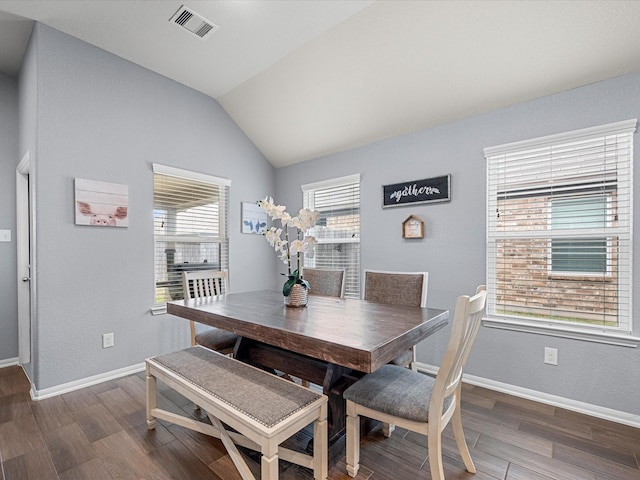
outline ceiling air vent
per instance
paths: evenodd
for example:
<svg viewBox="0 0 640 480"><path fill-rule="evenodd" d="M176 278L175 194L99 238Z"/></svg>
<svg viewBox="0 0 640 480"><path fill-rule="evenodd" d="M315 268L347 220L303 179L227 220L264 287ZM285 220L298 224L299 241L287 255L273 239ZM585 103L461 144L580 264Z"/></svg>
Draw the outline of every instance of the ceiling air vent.
<svg viewBox="0 0 640 480"><path fill-rule="evenodd" d="M202 39L208 38L211 34L215 32L219 27L191 10L182 5L169 21L183 28Z"/></svg>

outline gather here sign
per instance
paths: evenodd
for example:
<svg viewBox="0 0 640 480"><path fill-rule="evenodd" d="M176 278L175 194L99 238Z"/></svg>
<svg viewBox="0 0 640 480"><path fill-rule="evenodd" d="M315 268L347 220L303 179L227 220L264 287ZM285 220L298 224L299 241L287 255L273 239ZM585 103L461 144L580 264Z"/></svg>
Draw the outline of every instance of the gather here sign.
<svg viewBox="0 0 640 480"><path fill-rule="evenodd" d="M445 202L450 201L450 192L451 174L427 179L404 182L388 185L383 185L383 208L407 205L408 204L440 202Z"/></svg>

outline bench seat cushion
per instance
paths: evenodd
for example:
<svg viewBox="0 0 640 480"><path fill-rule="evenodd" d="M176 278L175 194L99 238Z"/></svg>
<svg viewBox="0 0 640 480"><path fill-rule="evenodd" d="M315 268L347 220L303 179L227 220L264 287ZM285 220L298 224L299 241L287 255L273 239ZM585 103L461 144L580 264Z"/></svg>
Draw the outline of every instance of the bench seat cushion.
<svg viewBox="0 0 640 480"><path fill-rule="evenodd" d="M190 383L204 390L209 394L268 428L272 427L296 412L322 397L321 395L236 360L200 346L196 346L179 351L155 357L151 359Z"/></svg>

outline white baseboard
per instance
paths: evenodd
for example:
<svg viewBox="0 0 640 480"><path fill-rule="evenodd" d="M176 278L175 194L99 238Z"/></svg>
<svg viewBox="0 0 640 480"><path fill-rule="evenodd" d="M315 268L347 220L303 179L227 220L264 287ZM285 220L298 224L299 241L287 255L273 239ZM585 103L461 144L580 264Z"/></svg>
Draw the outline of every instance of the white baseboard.
<svg viewBox="0 0 640 480"><path fill-rule="evenodd" d="M17 356L16 358L12 358L0 360L0 368L3 368L11 366L19 365L19 359Z"/></svg>
<svg viewBox="0 0 640 480"><path fill-rule="evenodd" d="M40 390L36 390L32 383L30 393L32 399L36 401L70 392L104 382L139 372L145 370L145 363L130 366L81 379L56 386Z"/></svg>
<svg viewBox="0 0 640 480"><path fill-rule="evenodd" d="M516 386L499 382L484 378L465 374L463 374L463 382L482 387L503 393L566 409L572 411L630 426L640 429L640 415L636 415L574 400ZM417 370L425 373L436 374L439 367L416 362Z"/></svg>

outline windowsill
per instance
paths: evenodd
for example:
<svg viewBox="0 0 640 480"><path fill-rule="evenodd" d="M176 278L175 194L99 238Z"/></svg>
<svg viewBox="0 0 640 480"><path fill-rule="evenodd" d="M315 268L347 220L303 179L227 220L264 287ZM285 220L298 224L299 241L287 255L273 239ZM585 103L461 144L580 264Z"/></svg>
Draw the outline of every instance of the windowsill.
<svg viewBox="0 0 640 480"><path fill-rule="evenodd" d="M157 306L151 307L150 311L152 315L157 315L166 314L167 312L166 304L161 306Z"/></svg>
<svg viewBox="0 0 640 480"><path fill-rule="evenodd" d="M553 336L613 345L636 348L640 345L640 338L630 335L585 329L569 329L561 326L553 325L545 325L529 322L490 318L483 318L482 323L485 327L516 331L536 334Z"/></svg>

